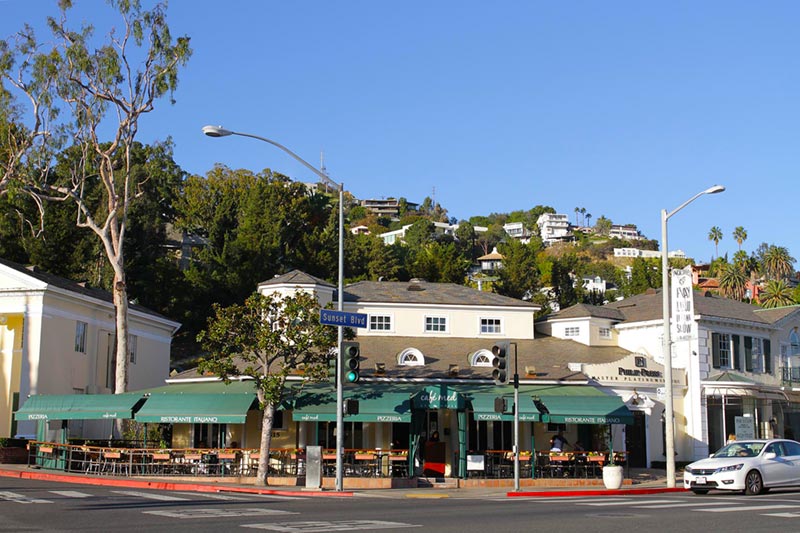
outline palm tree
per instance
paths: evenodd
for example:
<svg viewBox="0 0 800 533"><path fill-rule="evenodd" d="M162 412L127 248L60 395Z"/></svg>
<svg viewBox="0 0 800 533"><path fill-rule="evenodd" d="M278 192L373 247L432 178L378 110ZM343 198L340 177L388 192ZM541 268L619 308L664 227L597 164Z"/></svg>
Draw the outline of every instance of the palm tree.
<svg viewBox="0 0 800 533"><path fill-rule="evenodd" d="M590 225L590 221L592 217L592 215L591 213L587 213L585 216L586 222L586 226L589 227Z"/></svg>
<svg viewBox="0 0 800 533"><path fill-rule="evenodd" d="M747 239L748 235L746 230L741 226L739 226L734 229L733 234L734 239L737 243L740 251L743 242Z"/></svg>
<svg viewBox="0 0 800 533"><path fill-rule="evenodd" d="M583 206L580 210L580 212L582 216L582 225L584 225L586 224L585 219L586 208L584 207Z"/></svg>
<svg viewBox="0 0 800 533"><path fill-rule="evenodd" d="M720 291L725 297L743 301L746 291L747 277L741 266L734 263L726 263L721 269L718 279Z"/></svg>
<svg viewBox="0 0 800 533"><path fill-rule="evenodd" d="M789 255L788 249L782 246L770 245L762 257L762 267L768 278L774 280L778 280L790 277L794 270L793 266L796 260Z"/></svg>
<svg viewBox="0 0 800 533"><path fill-rule="evenodd" d="M707 238L715 243L715 255L718 256L718 244L721 240L723 236L722 230L717 226L713 226L710 230Z"/></svg>
<svg viewBox="0 0 800 533"><path fill-rule="evenodd" d="M579 207L575 207L574 209L576 216L576 226L579 225L578 219L578 215L580 211L580 209Z"/></svg>
<svg viewBox="0 0 800 533"><path fill-rule="evenodd" d="M763 308L773 308L794 305L793 290L784 280L771 280L766 283L759 299Z"/></svg>

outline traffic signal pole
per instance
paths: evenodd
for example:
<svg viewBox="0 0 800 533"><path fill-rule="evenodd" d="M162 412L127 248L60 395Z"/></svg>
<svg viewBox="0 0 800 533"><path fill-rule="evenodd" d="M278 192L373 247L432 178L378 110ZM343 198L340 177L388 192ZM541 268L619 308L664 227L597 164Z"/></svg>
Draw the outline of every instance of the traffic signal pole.
<svg viewBox="0 0 800 533"><path fill-rule="evenodd" d="M519 378L518 369L517 342L510 343L513 348L514 362L514 374L513 378L514 394L514 478L514 491L519 492L520 488L520 464L519 455L520 451L519 434ZM534 457L532 461L536 458Z"/></svg>

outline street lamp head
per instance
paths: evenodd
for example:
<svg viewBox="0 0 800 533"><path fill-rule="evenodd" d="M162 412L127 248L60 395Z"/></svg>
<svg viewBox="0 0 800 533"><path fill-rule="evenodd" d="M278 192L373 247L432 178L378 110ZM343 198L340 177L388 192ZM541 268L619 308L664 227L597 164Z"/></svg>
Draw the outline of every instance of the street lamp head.
<svg viewBox="0 0 800 533"><path fill-rule="evenodd" d="M725 187L720 185L715 185L704 191L704 194L714 194L719 193L725 191Z"/></svg>
<svg viewBox="0 0 800 533"><path fill-rule="evenodd" d="M233 134L233 132L225 129L220 126L205 125L202 129L204 134L210 137L220 137L229 136Z"/></svg>

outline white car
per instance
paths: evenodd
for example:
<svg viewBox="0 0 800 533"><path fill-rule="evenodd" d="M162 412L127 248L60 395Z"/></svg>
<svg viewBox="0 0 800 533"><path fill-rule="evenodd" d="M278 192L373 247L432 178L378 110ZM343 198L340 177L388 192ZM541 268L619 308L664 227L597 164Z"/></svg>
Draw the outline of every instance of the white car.
<svg viewBox="0 0 800 533"><path fill-rule="evenodd" d="M712 490L721 490L742 491L746 494L751 495L763 493L774 487L800 485L800 443L792 440L775 439L771 440L751 440L735 441L725 446L709 457L690 464L684 470L684 487L698 494L705 494Z"/></svg>

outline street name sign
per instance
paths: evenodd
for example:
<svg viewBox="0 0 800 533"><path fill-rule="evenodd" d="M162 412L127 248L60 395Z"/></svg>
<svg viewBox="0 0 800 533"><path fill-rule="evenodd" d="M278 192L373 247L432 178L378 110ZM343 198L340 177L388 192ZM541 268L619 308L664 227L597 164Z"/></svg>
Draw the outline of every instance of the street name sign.
<svg viewBox="0 0 800 533"><path fill-rule="evenodd" d="M324 325L339 326L358 328L366 328L368 317L366 314L346 312L341 311L322 309L324 310L320 310L320 323Z"/></svg>

